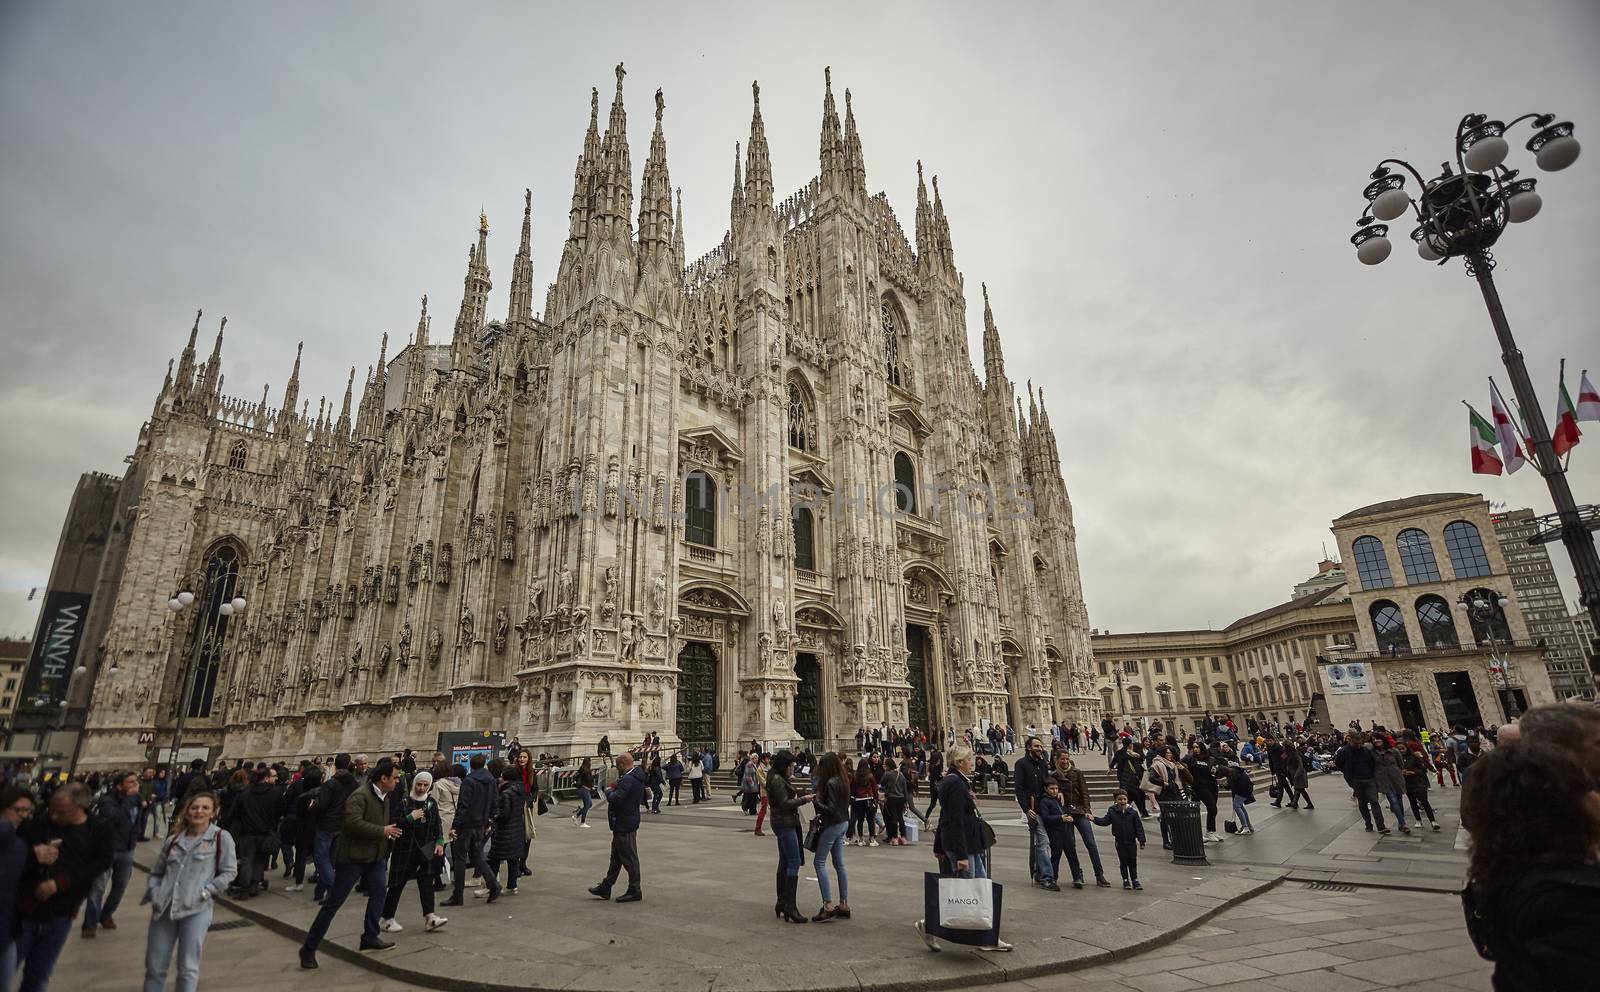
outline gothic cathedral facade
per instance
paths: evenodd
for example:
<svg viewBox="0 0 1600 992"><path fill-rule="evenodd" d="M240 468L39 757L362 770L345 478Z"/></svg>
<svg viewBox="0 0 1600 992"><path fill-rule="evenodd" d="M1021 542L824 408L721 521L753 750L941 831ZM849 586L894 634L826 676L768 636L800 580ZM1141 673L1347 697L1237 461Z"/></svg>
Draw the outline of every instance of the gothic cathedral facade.
<svg viewBox="0 0 1600 992"><path fill-rule="evenodd" d="M589 753L603 734L620 746L658 732L665 746L845 740L862 727L1024 725L1099 717L1072 513L1042 395L1024 407L1007 375L985 291L982 382L969 356L965 294L936 180L931 200L919 174L913 245L882 194L871 195L848 90L842 124L829 80L823 99L819 175L790 197L776 201L758 91L743 155L736 149L728 234L704 257L687 261L667 166L661 93L636 208L620 67L605 132L596 91L575 175L567 239L541 315L534 314L530 192L504 320L489 317L488 221L481 217L450 342L434 344L426 297L413 338L391 363L382 348L352 413L355 369L339 412L299 402L299 354L279 405L235 399L222 392L220 328L209 361L196 362L199 317L137 440L90 624L98 673L80 763L95 768L140 761L142 731L167 744L182 718L186 743L226 756L275 759L346 750L432 749L438 731L501 728L539 751ZM181 587L195 593L192 607L170 611L167 600Z"/></svg>

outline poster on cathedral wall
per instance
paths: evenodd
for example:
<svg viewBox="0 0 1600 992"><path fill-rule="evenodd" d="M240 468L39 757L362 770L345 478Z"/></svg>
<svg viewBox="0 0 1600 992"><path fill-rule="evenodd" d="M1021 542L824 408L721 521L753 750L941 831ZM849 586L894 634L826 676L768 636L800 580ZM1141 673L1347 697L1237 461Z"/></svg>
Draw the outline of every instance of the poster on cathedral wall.
<svg viewBox="0 0 1600 992"><path fill-rule="evenodd" d="M59 707L65 699L83 632L91 598L89 594L51 590L47 594L18 706L24 710L45 710Z"/></svg>
<svg viewBox="0 0 1600 992"><path fill-rule="evenodd" d="M1370 670L1364 663L1335 663L1324 667L1324 680L1330 694L1351 694L1370 693L1372 689Z"/></svg>

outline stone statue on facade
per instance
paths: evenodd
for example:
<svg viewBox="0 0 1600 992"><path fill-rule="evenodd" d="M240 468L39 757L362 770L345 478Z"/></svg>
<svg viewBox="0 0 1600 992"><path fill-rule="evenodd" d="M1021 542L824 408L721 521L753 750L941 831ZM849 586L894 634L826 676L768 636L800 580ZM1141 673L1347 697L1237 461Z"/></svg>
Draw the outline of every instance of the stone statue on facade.
<svg viewBox="0 0 1600 992"><path fill-rule="evenodd" d="M501 606L494 617L493 636L493 650L498 654L504 652L507 643L509 632L509 616L505 608Z"/></svg>
<svg viewBox="0 0 1600 992"><path fill-rule="evenodd" d="M474 618L470 608L463 604L458 620L458 632L457 645L470 646L473 641L474 625Z"/></svg>

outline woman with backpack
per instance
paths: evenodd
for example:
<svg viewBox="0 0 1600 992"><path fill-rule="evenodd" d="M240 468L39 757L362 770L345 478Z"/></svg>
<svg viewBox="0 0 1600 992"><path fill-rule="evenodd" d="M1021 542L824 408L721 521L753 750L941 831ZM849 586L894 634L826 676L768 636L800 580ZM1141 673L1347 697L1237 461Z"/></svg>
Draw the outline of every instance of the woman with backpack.
<svg viewBox="0 0 1600 992"><path fill-rule="evenodd" d="M163 844L152 868L143 902L152 905L145 962L145 992L162 992L175 947L178 965L177 992L193 992L197 988L203 943L211 923L215 898L223 894L239 870L233 838L216 825L217 796L205 790L186 798L175 817L180 826Z"/></svg>
<svg viewBox="0 0 1600 992"><path fill-rule="evenodd" d="M433 776L430 771L417 772L408 792L395 809L393 824L401 829L401 836L394 841L388 870L387 891L379 926L384 932L400 932L403 928L396 919L399 902L407 884L415 878L427 931L441 928L448 920L435 912L433 861L443 856L446 840L445 832L436 801L432 795Z"/></svg>

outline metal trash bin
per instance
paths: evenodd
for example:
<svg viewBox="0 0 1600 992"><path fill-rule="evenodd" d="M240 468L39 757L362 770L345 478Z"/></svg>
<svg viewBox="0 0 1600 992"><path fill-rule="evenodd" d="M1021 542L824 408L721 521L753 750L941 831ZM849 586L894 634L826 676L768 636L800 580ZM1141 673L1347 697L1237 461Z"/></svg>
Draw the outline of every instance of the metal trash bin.
<svg viewBox="0 0 1600 992"><path fill-rule="evenodd" d="M1168 800L1160 804L1160 815L1165 818L1172 847L1173 863L1192 866L1206 866L1210 863L1205 856L1202 830L1201 807L1198 803L1185 800Z"/></svg>

